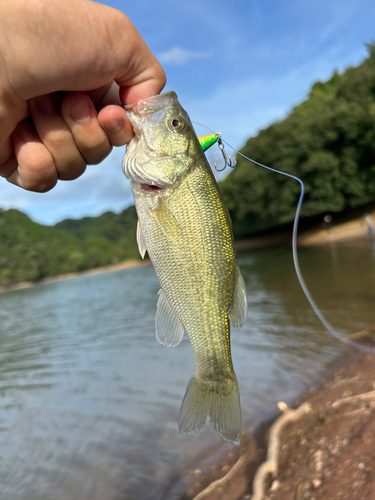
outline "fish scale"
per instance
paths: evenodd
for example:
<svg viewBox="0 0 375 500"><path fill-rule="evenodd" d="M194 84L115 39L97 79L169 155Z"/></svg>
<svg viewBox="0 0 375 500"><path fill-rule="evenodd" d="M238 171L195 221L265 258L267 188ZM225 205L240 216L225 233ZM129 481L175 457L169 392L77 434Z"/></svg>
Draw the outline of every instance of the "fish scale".
<svg viewBox="0 0 375 500"><path fill-rule="evenodd" d="M237 327L242 324L246 315L246 293L235 255L230 218L209 165L202 151L188 116L179 103L175 94L171 92L151 98L151 105L147 99L128 109L128 115L138 136L127 148L123 166L125 174L130 179L139 221L140 251L146 247L161 287L156 318L157 339L167 345L177 345L185 330L193 348L196 364L196 371L188 386L180 413L179 430L186 433L194 432L207 423L213 425L223 439L234 444L239 444L241 432L241 414L237 379L233 369L230 347L230 319ZM177 131L173 129L174 121L180 127ZM157 120L153 115L154 109L158 113Z"/></svg>

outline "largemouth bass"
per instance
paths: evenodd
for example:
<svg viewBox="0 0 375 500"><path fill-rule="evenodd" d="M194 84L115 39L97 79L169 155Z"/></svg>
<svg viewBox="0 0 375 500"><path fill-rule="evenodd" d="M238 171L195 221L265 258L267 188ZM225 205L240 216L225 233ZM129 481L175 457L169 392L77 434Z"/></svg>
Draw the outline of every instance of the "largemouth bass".
<svg viewBox="0 0 375 500"><path fill-rule="evenodd" d="M188 115L181 106L174 92L168 92L125 107L136 135L127 147L123 165L124 174L130 179L138 218L137 241L142 258L148 252L160 285L156 316L156 335L159 342L168 346L177 346L186 330L194 352L196 364L195 374L188 385L179 416L179 431L188 434L196 431L206 424L211 424L225 441L239 445L241 434L241 414L238 384L232 363L230 344L230 324L239 327L244 323L247 312L246 290L234 250L231 222L213 174L199 143Z"/></svg>

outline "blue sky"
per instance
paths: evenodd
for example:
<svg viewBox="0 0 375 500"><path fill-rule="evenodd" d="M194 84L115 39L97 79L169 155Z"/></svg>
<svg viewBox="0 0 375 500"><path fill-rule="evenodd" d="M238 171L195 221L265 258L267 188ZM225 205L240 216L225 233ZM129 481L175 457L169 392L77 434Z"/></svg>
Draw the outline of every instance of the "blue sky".
<svg viewBox="0 0 375 500"><path fill-rule="evenodd" d="M192 119L222 133L224 139L237 148L241 147L247 138L274 121L283 118L292 107L304 99L315 80L327 80L335 69L341 71L351 65L358 65L366 56L365 43L375 40L375 8L372 0L312 0L305 2L298 0L240 0L224 1L168 0L156 3L149 0L126 2L111 0L103 3L122 10L133 22L166 71L168 82L165 90L174 90ZM2 179L0 183L0 206L4 208L14 207L26 212L33 220L46 224L53 224L65 218L78 218L98 215L107 210L118 212L133 202L129 184L121 172L121 163L125 148L115 148L111 155L98 166L90 166L81 178L72 182L61 182L51 192L44 194L30 193L10 185ZM197 126L198 135L205 135L205 131Z"/></svg>

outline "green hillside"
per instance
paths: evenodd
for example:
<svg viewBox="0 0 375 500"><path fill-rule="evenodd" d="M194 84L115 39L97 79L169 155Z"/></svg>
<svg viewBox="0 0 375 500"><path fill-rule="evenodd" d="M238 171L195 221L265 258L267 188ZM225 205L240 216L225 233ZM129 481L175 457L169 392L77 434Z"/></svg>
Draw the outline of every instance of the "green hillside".
<svg viewBox="0 0 375 500"><path fill-rule="evenodd" d="M95 248L99 248L108 253L111 263L115 263L127 259L135 259L139 258L139 254L136 243L136 234L137 218L136 211L134 206L130 206L118 215L112 212L107 212L97 217L86 217L80 220L68 219L56 224L55 228L65 231L85 242Z"/></svg>
<svg viewBox="0 0 375 500"><path fill-rule="evenodd" d="M134 207L130 207L119 215L108 212L97 218L88 218L77 221L66 220L54 227L43 226L30 220L28 216L14 209L0 212L0 286L5 286L24 281L36 281L47 277L70 272L77 272L101 266L114 264L128 259L139 258L135 240L136 217Z"/></svg>
<svg viewBox="0 0 375 500"><path fill-rule="evenodd" d="M330 213L337 213L375 201L375 44L368 46L369 57L357 67L348 68L343 74L334 73L331 79L325 83L315 82L307 99L293 109L287 118L268 127L247 141L241 152L259 162L274 168L301 177L306 187L306 195L301 218L307 218ZM232 218L235 236L241 238L257 232L277 227L293 221L300 190L299 184L295 181L261 168L238 156L238 166L220 185Z"/></svg>

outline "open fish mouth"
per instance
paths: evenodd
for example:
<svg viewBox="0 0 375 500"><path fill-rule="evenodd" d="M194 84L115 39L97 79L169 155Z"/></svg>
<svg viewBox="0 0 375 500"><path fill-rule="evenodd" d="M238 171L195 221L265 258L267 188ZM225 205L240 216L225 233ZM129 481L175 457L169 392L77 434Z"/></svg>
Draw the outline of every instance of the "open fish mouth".
<svg viewBox="0 0 375 500"><path fill-rule="evenodd" d="M165 187L161 187L156 185L153 185L142 183L140 184L140 188L144 191L156 193L165 190L163 189L167 189Z"/></svg>

